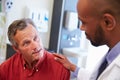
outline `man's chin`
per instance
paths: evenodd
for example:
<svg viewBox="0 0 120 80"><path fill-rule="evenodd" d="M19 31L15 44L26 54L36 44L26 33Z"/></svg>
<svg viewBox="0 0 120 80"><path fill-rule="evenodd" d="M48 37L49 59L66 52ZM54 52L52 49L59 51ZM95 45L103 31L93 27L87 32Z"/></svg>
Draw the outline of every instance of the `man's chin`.
<svg viewBox="0 0 120 80"><path fill-rule="evenodd" d="M40 58L39 57L35 57L34 59L33 57L33 62L35 62L39 61Z"/></svg>
<svg viewBox="0 0 120 80"><path fill-rule="evenodd" d="M33 60L39 60L40 58L39 54L38 53L33 55Z"/></svg>

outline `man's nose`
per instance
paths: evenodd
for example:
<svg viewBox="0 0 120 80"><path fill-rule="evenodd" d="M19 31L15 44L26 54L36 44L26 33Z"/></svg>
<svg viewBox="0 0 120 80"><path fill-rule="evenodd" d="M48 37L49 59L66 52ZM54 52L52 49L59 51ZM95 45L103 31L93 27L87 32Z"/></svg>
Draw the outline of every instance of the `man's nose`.
<svg viewBox="0 0 120 80"><path fill-rule="evenodd" d="M34 51L37 51L39 46L38 44L40 44L36 42L32 42L31 46Z"/></svg>

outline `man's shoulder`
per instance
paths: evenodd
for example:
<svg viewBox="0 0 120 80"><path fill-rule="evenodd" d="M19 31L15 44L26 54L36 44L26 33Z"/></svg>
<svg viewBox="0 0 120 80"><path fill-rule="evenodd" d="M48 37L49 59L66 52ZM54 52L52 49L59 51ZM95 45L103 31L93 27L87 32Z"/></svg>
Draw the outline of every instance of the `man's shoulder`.
<svg viewBox="0 0 120 80"><path fill-rule="evenodd" d="M120 54L119 54L114 61L115 64L120 67Z"/></svg>
<svg viewBox="0 0 120 80"><path fill-rule="evenodd" d="M47 59L48 63L53 63L50 65L55 64L53 65L57 67L58 66L60 68L64 68L63 65L58 62L53 58L55 58L53 54L49 52L47 52Z"/></svg>
<svg viewBox="0 0 120 80"><path fill-rule="evenodd" d="M52 69L50 70L54 70L56 72L57 71L58 72L62 72L60 73L66 74L66 72L68 76L70 73L70 71L64 67L61 63L57 62L54 58L55 58L53 54L48 52L47 55L47 62L48 66Z"/></svg>
<svg viewBox="0 0 120 80"><path fill-rule="evenodd" d="M59 63L55 61L54 58L53 54L47 51L46 50L47 60L47 61L51 63L51 62L54 63L58 64Z"/></svg>
<svg viewBox="0 0 120 80"><path fill-rule="evenodd" d="M0 66L1 67L10 67L10 64L17 63L18 59L20 59L20 54L19 53L15 53L14 55L4 61Z"/></svg>
<svg viewBox="0 0 120 80"><path fill-rule="evenodd" d="M120 80L120 75L119 77L120 71L120 55L118 55L114 60L105 70L101 75L98 80L105 80L103 79L108 80Z"/></svg>

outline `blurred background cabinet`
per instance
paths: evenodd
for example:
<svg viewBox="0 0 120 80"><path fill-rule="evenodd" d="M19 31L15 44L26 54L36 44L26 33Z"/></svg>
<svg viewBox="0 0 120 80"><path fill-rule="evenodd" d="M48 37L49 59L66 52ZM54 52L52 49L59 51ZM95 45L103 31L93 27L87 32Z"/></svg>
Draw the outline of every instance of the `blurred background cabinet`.
<svg viewBox="0 0 120 80"><path fill-rule="evenodd" d="M1 12L0 13L0 63L4 61L5 60L6 52L6 32L5 34L6 30L6 20L5 13Z"/></svg>
<svg viewBox="0 0 120 80"><path fill-rule="evenodd" d="M58 53L62 53L62 49L64 48L73 47L79 47L80 45L80 40L81 32L79 28L79 23L77 20L77 26L76 26L77 28L70 30L68 28L67 29L65 25L67 22L66 23L67 12L71 13L75 13L77 14L76 6L77 4L77 0L54 0L53 11L52 20L51 27L50 40L49 45L49 49L54 51ZM73 17L72 22L76 21L75 20ZM72 27L74 27L73 25Z"/></svg>

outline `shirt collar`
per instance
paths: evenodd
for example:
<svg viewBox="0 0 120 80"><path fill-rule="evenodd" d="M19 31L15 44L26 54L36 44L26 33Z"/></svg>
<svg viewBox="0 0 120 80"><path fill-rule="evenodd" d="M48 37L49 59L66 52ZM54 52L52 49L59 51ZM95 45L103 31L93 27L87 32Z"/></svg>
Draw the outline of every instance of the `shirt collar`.
<svg viewBox="0 0 120 80"><path fill-rule="evenodd" d="M106 56L106 58L108 62L109 65L120 53L120 42L118 42L108 53Z"/></svg>

